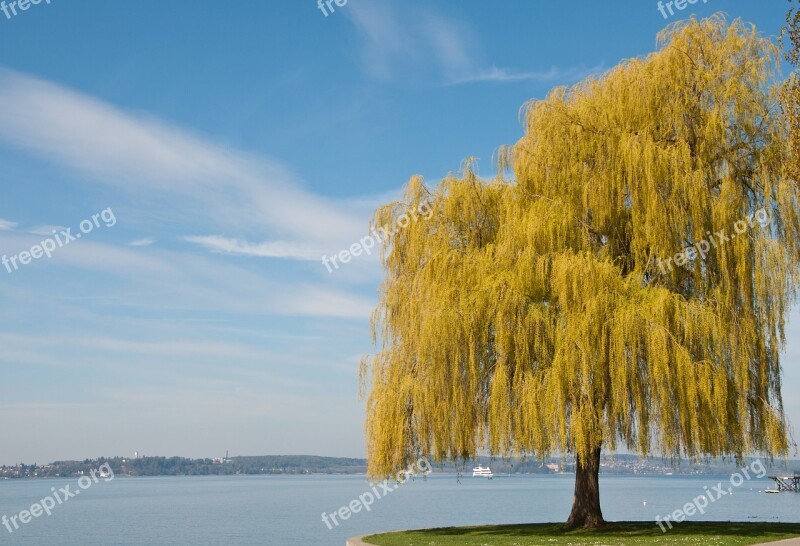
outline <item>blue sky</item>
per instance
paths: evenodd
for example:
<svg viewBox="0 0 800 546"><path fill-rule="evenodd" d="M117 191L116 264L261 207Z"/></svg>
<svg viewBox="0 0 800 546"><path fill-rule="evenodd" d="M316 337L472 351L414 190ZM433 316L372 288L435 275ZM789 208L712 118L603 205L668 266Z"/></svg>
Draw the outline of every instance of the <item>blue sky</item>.
<svg viewBox="0 0 800 546"><path fill-rule="evenodd" d="M665 21L654 1L421 1L351 0L325 17L313 0L224 2L45 0L8 19L0 12L0 253L14 256L64 228L76 233L82 221L110 207L117 223L99 228L12 273L0 268L0 417L3 423L0 464L133 453L196 456L305 453L363 457L363 405L357 397L358 357L371 351L368 321L382 273L375 257L362 256L329 274L318 257L334 254L364 236L374 206L394 198L412 174L422 174L432 184L471 156L479 158L482 174L491 174L493 152L522 136L518 110L528 100L654 49L656 33L670 21L722 11L755 23L765 34L776 35L789 5L781 0L702 0ZM800 353L800 322L795 314L788 333L785 397L791 419L798 422L800 375L791 368Z"/></svg>

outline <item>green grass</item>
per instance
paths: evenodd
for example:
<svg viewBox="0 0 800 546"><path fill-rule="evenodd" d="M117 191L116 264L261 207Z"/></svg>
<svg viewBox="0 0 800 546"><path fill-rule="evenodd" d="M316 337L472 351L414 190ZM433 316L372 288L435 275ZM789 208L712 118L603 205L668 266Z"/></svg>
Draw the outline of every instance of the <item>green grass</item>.
<svg viewBox="0 0 800 546"><path fill-rule="evenodd" d="M590 532L582 530L563 532L561 524L541 524L446 528L373 535L365 538L365 542L379 546L550 546L583 545L610 546L647 545L710 545L729 546L750 545L800 536L800 524L716 522L688 522L677 524L664 534L653 522L610 523L604 530Z"/></svg>

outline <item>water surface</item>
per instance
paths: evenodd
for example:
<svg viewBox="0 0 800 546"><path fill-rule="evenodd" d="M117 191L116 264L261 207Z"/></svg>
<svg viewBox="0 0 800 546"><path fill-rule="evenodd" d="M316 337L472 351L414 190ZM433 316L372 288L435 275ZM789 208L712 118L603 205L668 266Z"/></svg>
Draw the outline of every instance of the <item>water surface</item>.
<svg viewBox="0 0 800 546"><path fill-rule="evenodd" d="M212 545L343 546L346 537L378 531L459 525L563 521L569 512L574 476L527 475L487 479L436 475L425 480L417 479L373 502L370 511L361 510L330 530L321 519L322 512L331 514L372 489L362 476L309 476L160 477L156 478L117 478L109 482L100 481L66 502L10 534L0 525L0 544L85 546L106 545ZM674 512L721 481L728 490L728 477L618 477L601 475L601 499L605 518L609 520L654 520L656 516ZM800 494L763 494L772 485L768 479L752 479L708 506L706 514L693 516L691 520L768 521L800 522ZM51 487L77 486L75 479L0 480L0 514L14 515L51 493Z"/></svg>

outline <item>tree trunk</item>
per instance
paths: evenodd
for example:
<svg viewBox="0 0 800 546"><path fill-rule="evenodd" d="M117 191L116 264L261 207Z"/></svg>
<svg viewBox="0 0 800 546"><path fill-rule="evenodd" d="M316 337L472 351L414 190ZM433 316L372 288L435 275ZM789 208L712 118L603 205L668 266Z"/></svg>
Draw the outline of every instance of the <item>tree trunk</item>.
<svg viewBox="0 0 800 546"><path fill-rule="evenodd" d="M573 504L571 513L565 525L566 529L573 529L581 527L592 529L602 528L605 524L600 507L599 488L599 472L601 448L596 448L585 460L580 457L577 458L575 487Z"/></svg>

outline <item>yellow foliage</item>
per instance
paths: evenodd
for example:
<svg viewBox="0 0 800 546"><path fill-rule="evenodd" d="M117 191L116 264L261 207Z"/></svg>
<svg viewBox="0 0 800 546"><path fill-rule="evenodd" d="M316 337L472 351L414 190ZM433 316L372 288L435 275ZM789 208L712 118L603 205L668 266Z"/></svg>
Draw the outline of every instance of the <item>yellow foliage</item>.
<svg viewBox="0 0 800 546"><path fill-rule="evenodd" d="M366 424L370 475L387 476L421 455L437 460L466 460L485 450L498 455L531 454L541 458L567 450L585 458L600 445L680 456L786 452L787 442L780 388L780 353L784 340L784 320L796 291L800 240L800 210L797 184L784 167L789 151L786 123L775 103L778 49L749 25L718 16L671 25L659 37L659 50L648 57L626 61L598 78L552 91L547 98L527 105L525 137L502 154L501 171L509 167L515 179L480 180L470 161L459 175L451 175L430 191L417 176L408 186L404 201L380 208L373 222L380 227L421 202L431 203L433 217L392 234L383 251L386 278L372 323L380 352L363 361L362 380L368 389ZM670 256L763 208L769 212L770 223L713 247L706 257L666 272L656 267L656 258Z"/></svg>

